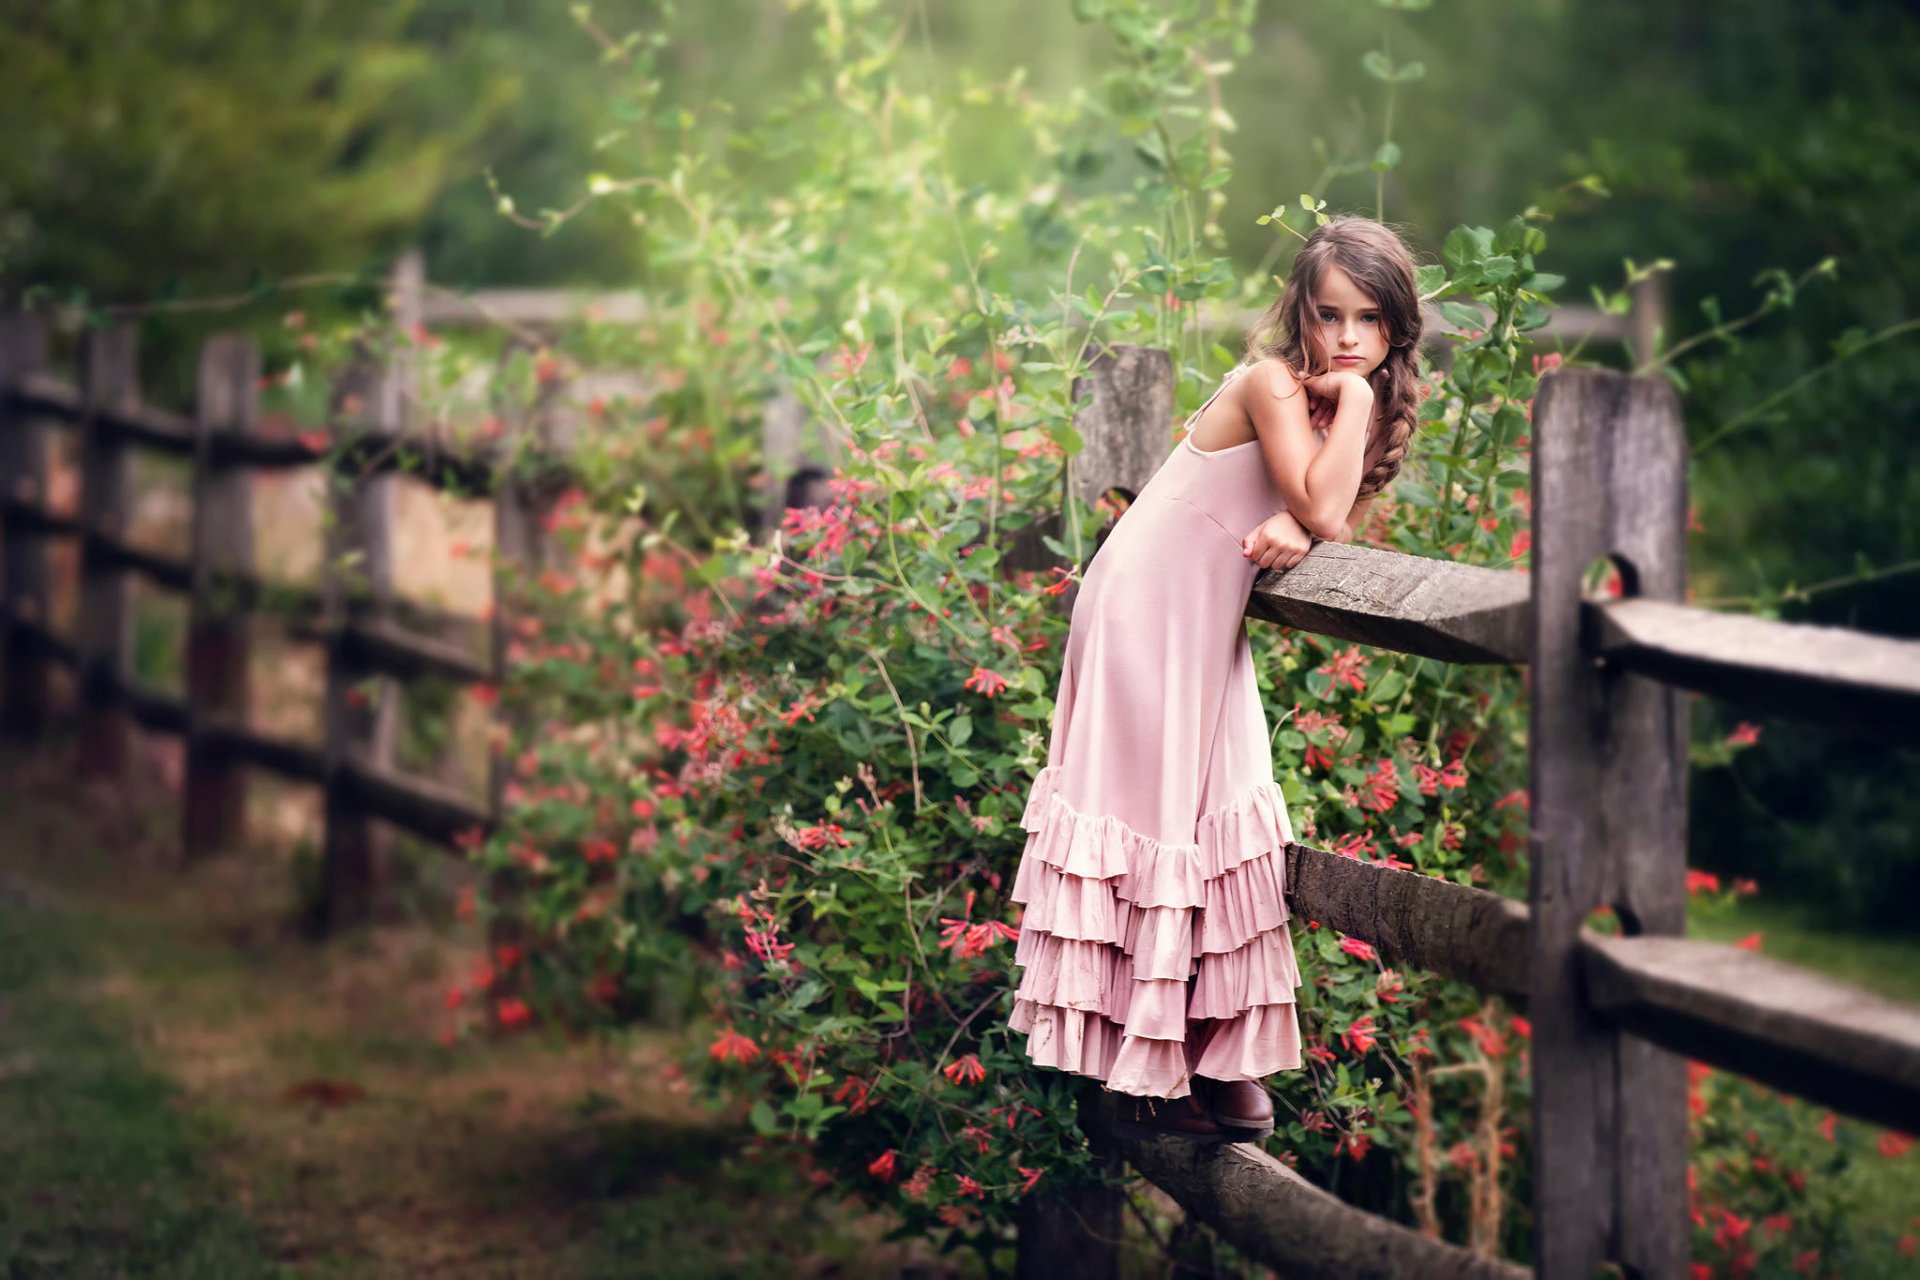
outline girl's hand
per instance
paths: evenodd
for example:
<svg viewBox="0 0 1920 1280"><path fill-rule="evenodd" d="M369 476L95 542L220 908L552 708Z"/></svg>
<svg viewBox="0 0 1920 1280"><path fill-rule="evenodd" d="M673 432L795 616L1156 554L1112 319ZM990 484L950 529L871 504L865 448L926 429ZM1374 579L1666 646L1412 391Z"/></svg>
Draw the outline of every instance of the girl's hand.
<svg viewBox="0 0 1920 1280"><path fill-rule="evenodd" d="M1313 536L1290 512L1281 511L1264 521L1242 539L1242 555L1265 568L1283 570L1292 568L1304 558L1313 545Z"/></svg>
<svg viewBox="0 0 1920 1280"><path fill-rule="evenodd" d="M1337 404L1345 393L1355 388L1370 397L1373 392L1372 385L1357 373L1336 370L1315 375L1301 379L1301 383L1312 395Z"/></svg>
<svg viewBox="0 0 1920 1280"><path fill-rule="evenodd" d="M1325 431L1329 428L1337 409L1337 400L1319 398L1309 393L1308 401L1309 407L1309 426L1317 431Z"/></svg>

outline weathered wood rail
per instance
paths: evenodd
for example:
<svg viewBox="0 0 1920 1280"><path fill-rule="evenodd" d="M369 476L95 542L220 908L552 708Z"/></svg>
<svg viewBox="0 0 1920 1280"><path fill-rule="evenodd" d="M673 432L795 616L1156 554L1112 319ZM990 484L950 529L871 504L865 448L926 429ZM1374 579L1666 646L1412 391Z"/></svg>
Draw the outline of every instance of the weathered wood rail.
<svg viewBox="0 0 1920 1280"><path fill-rule="evenodd" d="M1752 709L1911 743L1920 731L1920 644L1714 613L1684 606L1685 443L1673 394L1664 382L1572 369L1548 376L1535 403L1533 571L1484 569L1352 545L1322 544L1292 572L1259 576L1248 617L1446 662L1528 664L1532 671L1529 901L1295 844L1285 855L1290 911L1373 944L1381 954L1526 1003L1532 1022L1536 1275L1584 1280L1607 1262L1648 1278L1684 1275L1687 1259L1684 1054L1875 1123L1920 1130L1920 1012L1744 950L1684 940L1685 688L1738 701ZM194 414L175 415L139 404L132 334L109 329L87 335L77 390L48 376L46 333L33 318L0 315L0 726L32 734L48 719L48 669L61 662L79 672L82 768L109 775L123 765L129 725L184 734L189 742L184 839L190 855L243 837L239 767L257 765L327 789L327 922L364 917L378 891L379 851L366 820L377 817L438 841L497 820L499 768L485 805L391 767L391 724L346 695L367 676L502 681L504 609L495 608L491 654L446 638L458 622L393 598L380 478L400 473L495 499L501 572L541 567L540 512L565 470L551 455L534 480L514 479L498 453L411 440L393 386L405 370L364 365L343 382L327 448L256 432L258 353L238 338L206 345ZM1253 1149L1195 1150L1177 1142L1108 1144L1098 1100L1086 1116L1090 1134L1243 1249L1291 1277L1513 1276L1523 1270L1351 1208ZM1076 423L1087 448L1070 463L1069 488L1084 502L1117 487L1135 493L1165 457L1174 375L1165 352L1116 347L1095 365ZM249 470L328 462L361 481L341 493L320 590L261 581L249 565L244 482ZM325 743L277 740L247 728L244 679L250 613L278 599L295 631L328 647ZM123 531L129 446L192 459L196 502L191 556L180 560L131 545ZM128 676L127 576L135 572L192 598L186 697L141 687ZM1075 1276L1114 1275L1118 1253L1078 1228L1115 1206L1034 1198L1021 1271L1036 1275L1070 1257ZM79 537L84 578L78 634L68 640L49 623L45 538ZM77 516L48 507L49 433L64 425L82 433L82 496ZM1622 571L1624 598L1584 599L1579 588L1588 564L1606 556ZM795 422L770 414L769 470L798 463ZM1588 912L1611 905L1627 932L1614 938L1583 927ZM1008 568L1036 558L1038 522L1007 549Z"/></svg>

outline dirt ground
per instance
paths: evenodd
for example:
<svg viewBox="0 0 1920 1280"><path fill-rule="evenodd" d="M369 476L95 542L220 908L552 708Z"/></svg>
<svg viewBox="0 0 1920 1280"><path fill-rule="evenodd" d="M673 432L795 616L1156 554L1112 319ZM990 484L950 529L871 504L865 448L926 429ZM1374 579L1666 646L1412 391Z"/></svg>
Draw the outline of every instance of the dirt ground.
<svg viewBox="0 0 1920 1280"><path fill-rule="evenodd" d="M38 1155L0 1178L0 1275L309 1275L369 1277L798 1276L962 1275L963 1262L880 1240L892 1223L809 1187L797 1171L752 1151L742 1105L709 1114L668 1069L688 1046L671 1032L639 1033L614 1045L568 1045L539 1034L441 1043L450 1019L444 996L480 956L477 930L468 922L413 920L318 944L299 936L289 852L265 847L174 867L175 810L164 792L78 786L62 749L31 755L0 749L0 935L21 951L0 992L0 1156L15 1142ZM140 1196L167 1195L145 1223L127 1221L127 1178ZM129 1135L170 1118L192 1122L130 1154ZM184 1238L224 1221L223 1252ZM151 1115L145 1085L102 1092L98 1080L151 1082Z"/></svg>

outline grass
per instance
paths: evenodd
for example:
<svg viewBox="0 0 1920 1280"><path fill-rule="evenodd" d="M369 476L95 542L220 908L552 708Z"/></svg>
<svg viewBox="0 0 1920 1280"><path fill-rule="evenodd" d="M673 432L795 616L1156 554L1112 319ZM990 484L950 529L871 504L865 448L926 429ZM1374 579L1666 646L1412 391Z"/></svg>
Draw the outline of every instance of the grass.
<svg viewBox="0 0 1920 1280"><path fill-rule="evenodd" d="M139 1059L121 1026L64 993L100 976L68 913L0 908L0 1038L0 1228L0 1273L9 1276L216 1276L241 1278L284 1275L261 1232L231 1205L204 1154L224 1138L216 1122L186 1106L175 1084Z"/></svg>
<svg viewBox="0 0 1920 1280"><path fill-rule="evenodd" d="M757 1157L741 1105L709 1113L663 1071L688 1048L672 1031L641 1030L617 1043L585 1046L538 1034L440 1044L445 991L480 954L464 925L388 924L318 946L297 936L288 861L253 850L182 869L164 866L173 835L171 812L117 806L101 795L62 798L68 778L44 762L3 755L0 769L0 1131L0 1277L490 1277L935 1276L965 1275L965 1260L936 1259L921 1246L880 1242L892 1221L815 1191L789 1164Z"/></svg>

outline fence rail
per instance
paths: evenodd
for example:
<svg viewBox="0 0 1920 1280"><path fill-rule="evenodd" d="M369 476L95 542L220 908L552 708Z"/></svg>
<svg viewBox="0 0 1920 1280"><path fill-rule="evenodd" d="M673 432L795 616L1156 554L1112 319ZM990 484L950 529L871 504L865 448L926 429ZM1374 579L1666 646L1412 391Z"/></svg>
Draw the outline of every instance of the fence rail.
<svg viewBox="0 0 1920 1280"><path fill-rule="evenodd" d="M1529 901L1296 843L1284 855L1289 911L1373 944L1386 961L1420 967L1526 1003L1532 1022L1536 1275L1584 1279L1608 1260L1646 1277L1685 1273L1685 1054L1881 1125L1920 1129L1920 1011L1739 949L1684 940L1686 688L1778 714L1912 742L1920 716L1920 644L1684 606L1684 437L1667 384L1589 369L1550 374L1535 401L1533 571L1474 567L1373 548L1322 544L1295 570L1257 578L1247 617L1439 661L1531 667ZM254 425L257 354L236 339L208 343L194 415L172 415L137 403L131 334L116 329L89 337L77 390L47 375L45 333L25 317L0 317L0 516L6 725L31 733L46 719L46 666L62 662L81 673L83 766L117 769L124 723L188 737L186 844L191 852L239 838L237 768L255 764L326 788L329 919L363 916L378 893L380 853L365 822L377 817L441 842L498 819L498 768L485 805L391 766L391 721L345 697L368 676L502 680L504 609L496 608L487 655L444 637L480 622L408 607L391 593L380 488L398 473L495 497L500 558L521 573L544 564L539 518L559 465L532 484L513 477L494 452L430 447L407 436L390 391L405 369L361 368L344 384L373 416L355 424L336 412L341 449L260 436ZM1291 1276L1515 1276L1522 1269L1343 1205L1256 1150L1110 1141L1102 1131L1109 1098L1091 1094L1084 1121L1097 1150L1125 1159L1238 1246ZM1068 464L1077 499L1139 489L1164 457L1174 381L1167 353L1122 347L1102 357L1075 396L1085 450ZM250 468L313 465L330 458L368 477L340 498L321 588L292 588L258 579L248 562L243 480ZM319 745L274 739L246 727L247 616L277 600L294 633L327 647L326 739ZM183 560L131 546L121 526L128 444L192 458L195 470L194 552ZM188 594L193 606L186 695L141 688L127 675L127 574ZM1022 1271L1071 1256L1080 1275L1112 1274L1118 1255L1076 1226L1114 1207L1031 1198ZM77 638L59 636L48 618L45 538L81 539L84 604ZM82 432L81 514L49 508L47 431L58 424ZM1589 599L1579 589L1587 565L1605 557L1620 567L1626 598ZM794 465L793 422L770 413L769 452ZM1584 922L1601 905L1613 906L1626 933L1603 936ZM1009 569L1035 554L1037 521L1006 552ZM356 549L370 568L360 584L331 566Z"/></svg>

